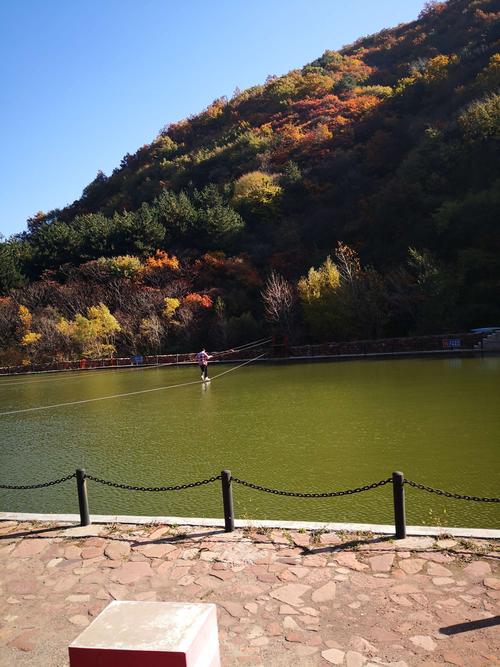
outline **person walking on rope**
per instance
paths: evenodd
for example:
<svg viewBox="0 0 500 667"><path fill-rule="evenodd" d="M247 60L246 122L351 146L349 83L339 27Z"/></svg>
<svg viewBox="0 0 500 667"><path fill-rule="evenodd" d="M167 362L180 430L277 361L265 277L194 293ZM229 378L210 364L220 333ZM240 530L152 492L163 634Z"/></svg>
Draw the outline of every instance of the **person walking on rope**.
<svg viewBox="0 0 500 667"><path fill-rule="evenodd" d="M208 374L208 362L212 357L212 355L208 355L204 347L196 356L196 360L199 365L201 372L201 379L204 381L209 381Z"/></svg>

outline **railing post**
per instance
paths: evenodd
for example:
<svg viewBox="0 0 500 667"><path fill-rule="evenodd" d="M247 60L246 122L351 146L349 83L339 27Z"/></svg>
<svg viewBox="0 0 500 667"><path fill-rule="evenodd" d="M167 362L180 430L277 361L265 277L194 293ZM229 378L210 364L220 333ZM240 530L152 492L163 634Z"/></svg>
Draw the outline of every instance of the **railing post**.
<svg viewBox="0 0 500 667"><path fill-rule="evenodd" d="M225 529L226 532L233 532L234 528L234 514L231 481L231 473L228 469L221 472L222 492L224 513Z"/></svg>
<svg viewBox="0 0 500 667"><path fill-rule="evenodd" d="M392 475L395 525L395 535L396 539L402 539L406 537L405 499L404 494L404 474L401 472L393 472Z"/></svg>
<svg viewBox="0 0 500 667"><path fill-rule="evenodd" d="M76 469L76 476L78 496L79 505L80 521L80 526L86 526L91 524L89 512L87 490L85 475L85 469Z"/></svg>

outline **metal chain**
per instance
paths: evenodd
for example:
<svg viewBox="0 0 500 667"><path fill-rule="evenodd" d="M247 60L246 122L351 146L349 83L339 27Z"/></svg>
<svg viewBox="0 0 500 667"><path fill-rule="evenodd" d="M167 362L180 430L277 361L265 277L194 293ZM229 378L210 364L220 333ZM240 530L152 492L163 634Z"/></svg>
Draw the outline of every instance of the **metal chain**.
<svg viewBox="0 0 500 667"><path fill-rule="evenodd" d="M76 476L75 472L69 475L59 479L43 483L31 485L0 485L0 489L17 490L26 490L33 489L44 488L59 484L68 481Z"/></svg>
<svg viewBox="0 0 500 667"><path fill-rule="evenodd" d="M212 483L218 480L222 477L219 475L203 480L186 484L173 486L151 487L145 487L123 484L117 483L102 479L86 474L85 478L95 482L115 488L133 491L152 492L175 491L198 487Z"/></svg>
<svg viewBox="0 0 500 667"><path fill-rule="evenodd" d="M480 497L468 495L464 495L446 491L439 489L431 487L409 480L405 480L405 484L406 483L415 488L442 496L455 499L482 502L496 503L500 502L500 498Z"/></svg>
<svg viewBox="0 0 500 667"><path fill-rule="evenodd" d="M374 489L385 485L392 482L391 478L360 487L341 491L320 493L306 493L286 491L261 486L240 479L236 477L232 477L232 481L239 484L255 490L261 491L277 495L293 497L308 498L321 498L336 497L358 493Z"/></svg>

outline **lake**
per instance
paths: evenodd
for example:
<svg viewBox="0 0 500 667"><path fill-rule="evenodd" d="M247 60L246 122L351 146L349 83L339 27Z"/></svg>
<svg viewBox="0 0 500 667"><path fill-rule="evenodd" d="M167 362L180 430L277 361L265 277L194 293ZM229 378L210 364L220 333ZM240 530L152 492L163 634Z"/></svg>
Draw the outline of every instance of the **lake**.
<svg viewBox="0 0 500 667"><path fill-rule="evenodd" d="M199 379L198 369L192 366L102 371L0 378L0 413L75 401L89 402L0 416L0 484L28 484L62 477L80 467L95 476L127 484L149 486L180 484L211 477L227 467L237 477L266 486L296 491L323 492L356 487L389 477L393 470L402 470L408 479L455 492L483 496L499 496L500 390L500 357L475 358L366 360L332 363L286 364L251 364L212 381L98 401L89 399L149 390ZM376 523L392 523L392 485L337 499L295 499L266 494L234 485L236 518ZM180 492L150 493L117 490L89 481L90 513L221 517L220 482ZM446 499L405 486L408 524L499 528L500 505ZM61 485L39 490L23 491L0 490L1 511L48 512L78 512L74 479ZM231 367L211 365L212 377Z"/></svg>

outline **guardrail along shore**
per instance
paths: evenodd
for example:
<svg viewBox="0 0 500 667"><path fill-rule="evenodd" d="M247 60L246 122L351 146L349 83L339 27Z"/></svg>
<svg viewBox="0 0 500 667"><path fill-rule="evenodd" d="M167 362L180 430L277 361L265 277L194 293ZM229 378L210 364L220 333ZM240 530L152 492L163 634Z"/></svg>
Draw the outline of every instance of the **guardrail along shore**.
<svg viewBox="0 0 500 667"><path fill-rule="evenodd" d="M487 503L500 503L500 497L482 497L452 492L428 486L405 478L402 472L394 471L390 477L355 488L326 492L299 492L265 487L233 476L229 470L224 470L219 474L209 478L185 484L155 487L147 487L120 483L96 477L79 468L74 472L64 477L46 482L26 485L14 485L0 484L0 489L11 490L24 490L41 489L67 482L76 479L80 519L81 526L91 525L87 480L114 488L129 491L157 493L179 491L208 485L220 481L225 532L233 532L235 525L235 518L233 500L233 489L235 484L249 488L259 492L302 499L332 498L366 492L391 484L393 488L394 533L396 539L406 538L405 484L418 490L457 500Z"/></svg>
<svg viewBox="0 0 500 667"><path fill-rule="evenodd" d="M353 341L302 345L294 345L270 343L257 349L253 346L237 348L233 351L224 351L222 362L233 362L253 358L259 353L268 351L267 361L278 358L285 359L360 357L382 355L396 355L431 353L481 353L482 347L478 350L476 346L481 346L485 334L460 333L439 335ZM175 354L141 355L103 359L86 359L51 362L31 363L24 365L0 367L0 375L14 375L34 373L72 371L82 371L117 368L178 365L195 363L195 353L173 353ZM222 359L213 359L216 363Z"/></svg>

